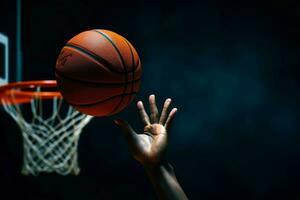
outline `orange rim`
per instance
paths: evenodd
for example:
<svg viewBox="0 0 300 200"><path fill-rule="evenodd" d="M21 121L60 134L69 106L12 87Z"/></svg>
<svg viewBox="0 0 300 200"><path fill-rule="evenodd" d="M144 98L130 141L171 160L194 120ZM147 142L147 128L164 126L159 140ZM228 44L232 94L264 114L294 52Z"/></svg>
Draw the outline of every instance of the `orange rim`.
<svg viewBox="0 0 300 200"><path fill-rule="evenodd" d="M57 98L62 98L62 97L59 91L39 91L33 90L38 87L45 88L56 88L57 84L55 80L39 80L37 81L30 81L18 82L10 83L6 85L0 87L0 93L1 103L2 105L2 100L9 104L18 104L27 103L31 102L32 99L37 98L44 99L42 100Z"/></svg>

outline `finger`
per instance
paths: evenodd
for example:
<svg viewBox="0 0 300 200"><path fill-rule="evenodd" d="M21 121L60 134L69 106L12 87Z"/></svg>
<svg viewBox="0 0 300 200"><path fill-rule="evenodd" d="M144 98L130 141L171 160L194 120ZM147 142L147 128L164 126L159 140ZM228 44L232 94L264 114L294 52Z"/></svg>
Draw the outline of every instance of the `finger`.
<svg viewBox="0 0 300 200"><path fill-rule="evenodd" d="M119 119L118 120L114 120L115 124L119 126L121 128L124 135L127 141L127 142L132 143L136 143L138 139L137 136L136 132L133 129L126 121Z"/></svg>
<svg viewBox="0 0 300 200"><path fill-rule="evenodd" d="M148 114L147 114L143 105L142 101L138 101L140 102L137 102L137 107L139 111L140 115L140 116L142 120L145 125L150 125L150 120Z"/></svg>
<svg viewBox="0 0 300 200"><path fill-rule="evenodd" d="M161 114L159 122L160 124L164 124L166 120L167 116L167 112L169 107L171 103L171 99L169 98L165 100L163 108Z"/></svg>
<svg viewBox="0 0 300 200"><path fill-rule="evenodd" d="M168 118L165 124L166 129L169 130L171 126L173 119L174 121L175 114L176 114L178 109L177 108L173 108L169 114Z"/></svg>
<svg viewBox="0 0 300 200"><path fill-rule="evenodd" d="M150 111L151 113L150 118L152 123L158 123L158 111L155 100L155 95L150 95L149 98Z"/></svg>

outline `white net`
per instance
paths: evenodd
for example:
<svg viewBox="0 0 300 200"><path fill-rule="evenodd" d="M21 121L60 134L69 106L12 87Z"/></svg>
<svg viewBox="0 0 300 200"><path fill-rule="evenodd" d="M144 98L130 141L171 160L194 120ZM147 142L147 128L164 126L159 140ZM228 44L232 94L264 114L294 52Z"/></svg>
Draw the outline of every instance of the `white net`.
<svg viewBox="0 0 300 200"><path fill-rule="evenodd" d="M45 106L49 109L48 105L42 105L46 102L37 97L33 98L29 106L31 111L31 120L26 120L23 115L20 104L14 104L2 99L2 103L6 112L16 121L22 131L23 141L23 162L22 173L25 175L37 175L41 172L46 172L50 173L55 172L62 175L73 174L77 175L80 171L78 164L78 158L77 149L79 137L84 127L92 118L92 116L85 115L75 110L71 106L66 110L63 118L61 113L63 101L61 98L55 98L51 100L52 107L52 114L47 117L43 117L43 111Z"/></svg>

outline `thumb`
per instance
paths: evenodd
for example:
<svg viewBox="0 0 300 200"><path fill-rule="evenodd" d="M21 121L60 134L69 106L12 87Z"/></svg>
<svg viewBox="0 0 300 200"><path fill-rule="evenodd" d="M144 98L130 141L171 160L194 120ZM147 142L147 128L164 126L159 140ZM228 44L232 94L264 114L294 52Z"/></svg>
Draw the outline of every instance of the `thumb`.
<svg viewBox="0 0 300 200"><path fill-rule="evenodd" d="M114 119L114 123L122 129L122 133L123 132L125 136L129 136L132 137L136 134L135 132L128 122L125 121L120 119L116 119L115 121Z"/></svg>
<svg viewBox="0 0 300 200"><path fill-rule="evenodd" d="M135 154L136 153L140 143L138 135L133 129L126 121L120 119L114 120L114 123L121 128L123 133L125 137L125 139L131 152L132 152L134 156Z"/></svg>
<svg viewBox="0 0 300 200"><path fill-rule="evenodd" d="M122 129L123 133L127 134L133 132L134 132L134 131L130 125L129 126L128 122L125 121L120 119L116 119L115 121L114 119L114 123Z"/></svg>

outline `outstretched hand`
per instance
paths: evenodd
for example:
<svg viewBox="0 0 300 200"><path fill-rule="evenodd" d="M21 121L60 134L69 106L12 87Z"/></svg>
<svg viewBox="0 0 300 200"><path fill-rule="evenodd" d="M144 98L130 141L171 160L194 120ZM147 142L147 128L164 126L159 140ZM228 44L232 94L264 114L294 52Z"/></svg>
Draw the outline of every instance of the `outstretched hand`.
<svg viewBox="0 0 300 200"><path fill-rule="evenodd" d="M144 130L141 134L136 133L130 125L126 121L122 120L115 120L115 123L121 127L127 141L130 149L135 159L145 166L150 166L161 163L164 158L168 141L168 135L170 128L172 122L174 118L178 108L174 108L169 112L168 112L171 102L170 98L166 99L161 113L159 113L157 107L155 99L155 95L150 95L149 98L150 114L150 118L145 110L143 103L140 101L136 104L139 111L140 116L144 125Z"/></svg>
<svg viewBox="0 0 300 200"><path fill-rule="evenodd" d="M168 110L171 103L171 99L166 99L161 113L159 113L156 104L154 95L149 95L150 117L145 110L143 103L140 100L137 105L141 118L144 124L144 131L138 135L127 122L122 120L115 120L115 123L121 127L122 129L130 149L135 159L139 161L144 167L154 187L159 199L168 200L173 200L177 199L184 200L188 199L178 182L172 166L167 162L164 159L166 152L170 127L178 108L173 108L170 113Z"/></svg>

